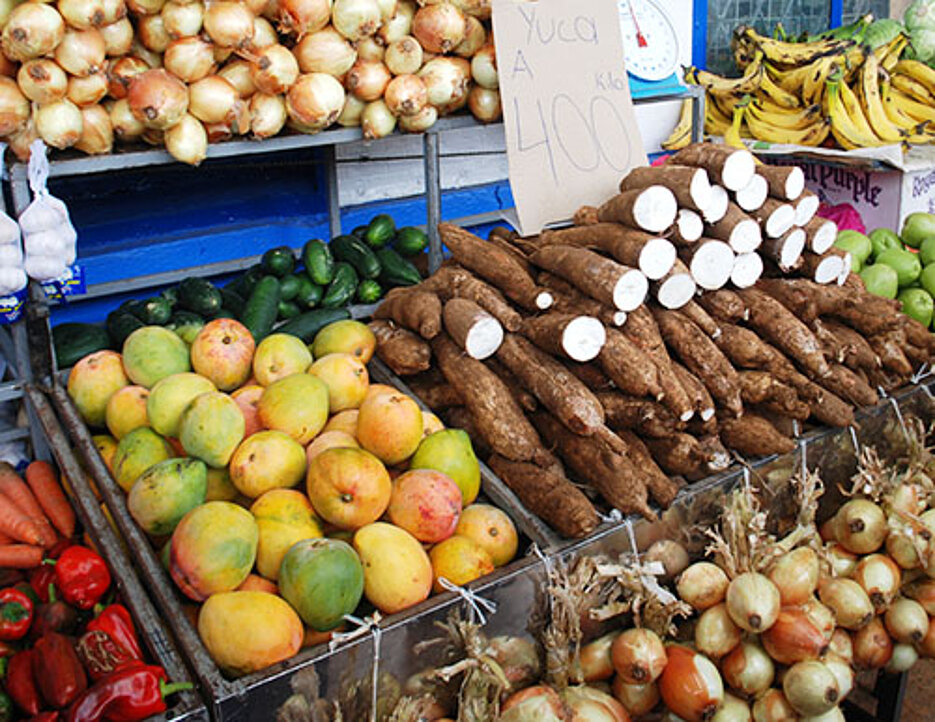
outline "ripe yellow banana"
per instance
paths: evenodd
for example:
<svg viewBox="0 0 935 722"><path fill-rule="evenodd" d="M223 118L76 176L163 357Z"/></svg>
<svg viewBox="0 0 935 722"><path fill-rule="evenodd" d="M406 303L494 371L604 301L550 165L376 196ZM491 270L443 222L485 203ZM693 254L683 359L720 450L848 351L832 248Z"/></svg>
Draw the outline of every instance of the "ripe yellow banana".
<svg viewBox="0 0 935 722"><path fill-rule="evenodd" d="M764 64L766 72L777 85L788 92L797 96L801 96L801 90L806 78L812 70L815 63L789 69L780 69L768 62Z"/></svg>
<svg viewBox="0 0 935 722"><path fill-rule="evenodd" d="M762 65L763 53L758 52L753 62L749 64L740 78L727 78L693 66L685 66L683 75L685 82L703 87L710 92L721 94L734 94L741 95L754 92L758 86L763 72Z"/></svg>
<svg viewBox="0 0 935 722"><path fill-rule="evenodd" d="M820 102L825 89L826 82L831 74L837 66L834 56L826 56L811 65L812 71L806 75L802 87L801 96L805 105L809 106Z"/></svg>
<svg viewBox="0 0 935 722"><path fill-rule="evenodd" d="M840 99L847 114L855 126L863 136L874 137L876 134L866 116L860 101L852 89L847 83L839 82L838 87Z"/></svg>
<svg viewBox="0 0 935 722"><path fill-rule="evenodd" d="M743 124L747 106L749 103L749 98L747 98L736 104L733 110L732 122L728 130L724 135L724 141L726 145L736 148L745 149L746 147L742 141L740 131Z"/></svg>
<svg viewBox="0 0 935 722"><path fill-rule="evenodd" d="M899 74L910 77L922 84L927 88L930 93L935 94L935 69L922 62L915 60L901 60L896 64L893 72Z"/></svg>
<svg viewBox="0 0 935 722"><path fill-rule="evenodd" d="M831 133L842 147L846 150L879 146L880 142L875 135L868 136L861 131L848 114L841 97L840 89L842 85L838 82L830 82L828 86L828 91L826 95L827 111L831 121Z"/></svg>
<svg viewBox="0 0 935 722"><path fill-rule="evenodd" d="M931 106L935 106L935 96L929 90L927 86L910 76L895 72L891 76L892 86L917 101Z"/></svg>
<svg viewBox="0 0 935 722"><path fill-rule="evenodd" d="M873 131L881 140L891 143L898 143L902 141L903 136L898 127L890 121L884 110L879 90L879 71L878 60L873 53L867 55L861 71L861 83L859 87L860 105Z"/></svg>
<svg viewBox="0 0 935 722"><path fill-rule="evenodd" d="M713 103L709 102L705 104L705 121L704 132L709 135L724 136L730 127L731 121L723 117L719 110L717 110Z"/></svg>
<svg viewBox="0 0 935 722"><path fill-rule="evenodd" d="M669 150L677 150L688 146L691 142L692 120L692 111L693 101L689 97L683 100L678 121L670 136L661 144L662 148Z"/></svg>
<svg viewBox="0 0 935 722"><path fill-rule="evenodd" d="M828 123L826 119L820 117L813 125L798 129L782 127L761 119L748 112L745 117L748 126L755 139L776 143L816 146L823 142L828 133Z"/></svg>
<svg viewBox="0 0 935 722"><path fill-rule="evenodd" d="M917 101L893 87L891 90L892 97L897 106L905 113L918 121L929 121L935 123L935 107L924 104Z"/></svg>
<svg viewBox="0 0 935 722"><path fill-rule="evenodd" d="M813 105L808 108L792 111L774 106L766 106L761 99L755 99L747 109L747 116L753 115L758 119L776 126L796 130L801 130L812 126L822 118L821 105Z"/></svg>
<svg viewBox="0 0 935 722"><path fill-rule="evenodd" d="M775 83L767 72L763 72L761 76L759 89L776 104L782 107L790 109L797 109L801 107L798 95L792 93Z"/></svg>
<svg viewBox="0 0 935 722"><path fill-rule="evenodd" d="M889 72L892 72L899 60L900 56L908 43L908 38L905 34L900 33L888 43L874 50L873 53L879 61L880 66Z"/></svg>
<svg viewBox="0 0 935 722"><path fill-rule="evenodd" d="M935 134L927 132L927 128L931 127L928 121L919 122L902 111L895 102L892 96L891 87L888 79L883 79L880 85L881 100L885 111L890 120L901 129L907 142L918 144L925 144L935 141Z"/></svg>
<svg viewBox="0 0 935 722"><path fill-rule="evenodd" d="M785 65L796 66L810 63L823 56L847 49L855 44L852 40L837 40L829 39L803 43L791 43L770 38L759 34L750 26L740 26L735 31L735 36L739 38L747 38L762 50L767 60Z"/></svg>

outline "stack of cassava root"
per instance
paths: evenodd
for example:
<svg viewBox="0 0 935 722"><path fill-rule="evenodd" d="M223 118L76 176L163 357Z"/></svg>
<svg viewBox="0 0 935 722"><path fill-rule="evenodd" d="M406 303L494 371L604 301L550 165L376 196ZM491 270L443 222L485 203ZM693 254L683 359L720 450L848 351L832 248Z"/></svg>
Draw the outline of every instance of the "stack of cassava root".
<svg viewBox="0 0 935 722"><path fill-rule="evenodd" d="M494 229L487 242L449 223L438 227L452 258L420 285L391 291L370 324L378 339L378 356L451 426L467 429L484 459L529 508L566 536L586 535L600 522L602 505L652 518L649 497L663 507L671 502L682 484L725 469L731 462L731 451L750 457L790 452L804 422L846 427L854 422L854 407L878 403L877 388L894 389L906 383L915 369L935 357L935 336L900 312L898 303L867 294L857 275L843 275L842 284L822 285L809 278L766 277L747 288L706 290L696 296L697 258L678 227L675 204L666 202L662 185L634 186L599 208L578 213L575 227L523 239L505 229ZM708 153L709 168L731 181L736 164L726 152L719 171ZM687 176L682 166L667 166L654 173L656 182ZM689 290L675 303L666 282L678 277ZM692 182L674 183L673 194L690 192L699 175L689 166ZM649 171L641 168L626 178L622 185L638 184ZM766 264L777 272L792 253ZM670 269L657 258L670 247ZM656 237L634 228L652 223ZM801 233L813 243L820 231ZM767 227L772 214L755 224Z"/></svg>

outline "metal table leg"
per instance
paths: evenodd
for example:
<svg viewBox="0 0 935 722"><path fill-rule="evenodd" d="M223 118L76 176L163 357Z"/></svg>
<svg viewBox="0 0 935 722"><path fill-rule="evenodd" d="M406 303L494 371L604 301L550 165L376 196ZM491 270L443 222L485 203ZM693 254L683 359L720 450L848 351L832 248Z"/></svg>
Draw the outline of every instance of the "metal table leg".
<svg viewBox="0 0 935 722"><path fill-rule="evenodd" d="M439 159L439 135L435 132L427 132L423 134L424 156L424 174L426 190L427 220L427 234L429 238L429 270L432 274L438 269L442 261L441 241L438 232L437 227L441 219L441 185Z"/></svg>
<svg viewBox="0 0 935 722"><path fill-rule="evenodd" d="M17 375L21 382L27 383L33 381L33 376L31 367L26 324L25 320L20 320L12 325L12 329L16 359ZM34 409L31 405L25 404L33 450L34 459L52 461L52 456L50 450L45 440L39 420Z"/></svg>
<svg viewBox="0 0 935 722"><path fill-rule="evenodd" d="M691 136L693 144L703 140L704 130L705 110L706 94L703 88L696 86L691 86L692 100L692 127Z"/></svg>

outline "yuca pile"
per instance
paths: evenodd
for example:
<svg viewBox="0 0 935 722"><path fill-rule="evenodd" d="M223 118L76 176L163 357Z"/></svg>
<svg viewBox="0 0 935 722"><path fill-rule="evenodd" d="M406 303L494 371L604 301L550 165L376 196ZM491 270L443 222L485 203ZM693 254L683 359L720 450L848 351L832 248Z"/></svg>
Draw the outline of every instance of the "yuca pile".
<svg viewBox="0 0 935 722"><path fill-rule="evenodd" d="M814 218L818 198L804 191L799 169L757 166L746 151L705 144L684 149L663 167L636 169L621 182L622 192L599 207L580 210L574 227L527 238L496 228L487 242L449 223L438 227L452 258L418 286L390 291L370 324L378 339L378 354L447 424L467 429L490 465L530 508L566 536L584 536L598 524L597 497L612 508L654 517L648 498L668 506L683 483L727 468L733 451L748 457L786 453L805 422L844 427L853 423L855 407L877 404L877 389L897 389L935 355L935 338L920 324L900 313L898 303L867 294L859 277L848 273L850 255L831 247L837 230L832 222ZM760 206L750 197L759 186Z"/></svg>

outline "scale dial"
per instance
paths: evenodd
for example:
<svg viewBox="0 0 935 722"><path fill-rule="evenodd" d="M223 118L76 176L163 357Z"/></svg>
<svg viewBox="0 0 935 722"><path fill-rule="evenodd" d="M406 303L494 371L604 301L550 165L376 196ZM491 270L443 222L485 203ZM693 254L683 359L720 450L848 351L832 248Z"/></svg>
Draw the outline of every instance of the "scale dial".
<svg viewBox="0 0 935 722"><path fill-rule="evenodd" d="M675 72L679 62L679 48L678 39L674 26L665 11L652 0L617 0L625 53L626 69L631 75L646 81L659 81L667 78Z"/></svg>

